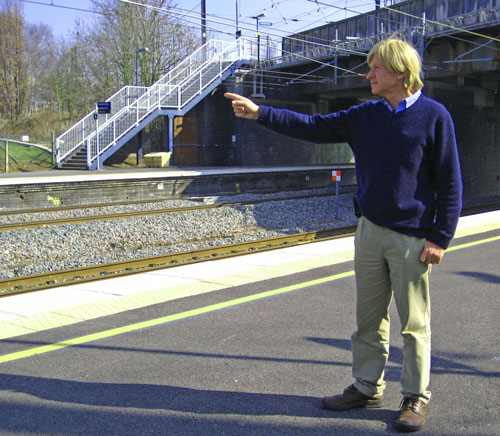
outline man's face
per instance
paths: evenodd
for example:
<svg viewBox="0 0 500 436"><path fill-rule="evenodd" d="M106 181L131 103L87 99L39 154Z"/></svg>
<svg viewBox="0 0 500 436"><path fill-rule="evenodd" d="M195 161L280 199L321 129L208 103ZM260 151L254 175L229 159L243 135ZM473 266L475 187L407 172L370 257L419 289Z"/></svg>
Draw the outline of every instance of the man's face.
<svg viewBox="0 0 500 436"><path fill-rule="evenodd" d="M402 81L404 77L404 73L393 73L388 70L378 55L374 55L370 65L370 70L366 76L366 77L370 82L373 95L378 95L386 98L404 89Z"/></svg>

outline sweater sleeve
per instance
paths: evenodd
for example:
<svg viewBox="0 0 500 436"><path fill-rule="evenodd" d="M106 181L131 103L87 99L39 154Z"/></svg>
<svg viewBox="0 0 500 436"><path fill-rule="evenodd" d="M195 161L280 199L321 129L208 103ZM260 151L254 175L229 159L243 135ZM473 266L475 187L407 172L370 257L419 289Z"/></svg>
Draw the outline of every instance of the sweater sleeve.
<svg viewBox="0 0 500 436"><path fill-rule="evenodd" d="M429 238L430 241L445 249L447 248L455 232L462 207L462 193L463 189L460 165L456 141L453 122L449 113L446 111L437 121L435 127L435 141L432 154L432 167L433 177L436 188L436 214Z"/></svg>
<svg viewBox="0 0 500 436"><path fill-rule="evenodd" d="M309 115L300 113L285 109L278 109L262 105L259 109L259 114L258 123L275 132L299 139L317 143L340 142L345 141L345 137L342 133L341 123L340 119L343 115L339 114L331 114L327 116L319 115Z"/></svg>

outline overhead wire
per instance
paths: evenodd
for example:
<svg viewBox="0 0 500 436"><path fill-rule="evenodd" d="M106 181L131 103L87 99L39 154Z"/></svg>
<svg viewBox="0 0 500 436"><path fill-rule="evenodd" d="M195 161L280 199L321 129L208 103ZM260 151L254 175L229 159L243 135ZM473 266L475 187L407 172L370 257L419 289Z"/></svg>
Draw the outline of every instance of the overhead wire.
<svg viewBox="0 0 500 436"><path fill-rule="evenodd" d="M321 12L322 14L325 21L325 22L329 22L328 21L324 13L317 0L315 0L315 2L318 6L318 12L322 11Z"/></svg>
<svg viewBox="0 0 500 436"><path fill-rule="evenodd" d="M46 3L38 1L32 0L16 0L24 3L28 3L46 6L49 6L64 9L73 10L81 12L90 13L95 13L95 11L90 10L81 8L62 5L58 5L53 3Z"/></svg>
<svg viewBox="0 0 500 436"><path fill-rule="evenodd" d="M313 82L332 80L325 76L319 76L307 75L309 79L304 79L304 74L293 73L280 71L279 73L274 74L270 70L255 68L248 72L259 72L260 76L271 78L282 77L287 75L294 78L282 84L274 82L273 88L286 86L291 83L315 83ZM198 22L193 22L192 20L201 18L201 14L193 12L195 8L188 11L184 9L178 8L170 9L166 10L149 5L135 2L128 0L118 0L120 1L146 7L159 9L162 13L171 13L179 19L184 20L192 26L198 27ZM284 54L291 54L302 58L303 60L319 64L321 68L325 67L334 68L345 73L364 77L365 75L352 70L333 65L328 62L322 62L294 52L290 52L282 50ZM22 2L73 10L89 13L94 13L108 16L105 12L80 8L44 3L34 0L17 0ZM219 20L213 19L207 13L207 20L217 24L222 24L225 26L234 25L234 20L220 17ZM343 7L322 3L323 6L337 9L330 16L342 11L358 14L364 14L364 13ZM322 39L317 37L315 42L306 42L310 45L314 45L322 47L331 47L331 42L323 40L326 44L317 41ZM366 57L366 53L352 50L344 50L348 53ZM244 84L244 86L253 86L253 80L240 80L239 84ZM233 36L232 32L223 32L216 28L208 26L212 29L224 34ZM473 43L473 41L464 40L452 35L447 35L447 37ZM261 32L270 36L280 36L275 33L271 32ZM306 0L316 4L320 7L319 0ZM410 15L412 14L403 14L408 15L416 19L422 19L421 17ZM478 36L487 37L487 36L471 32L464 32L474 34ZM275 0L271 0L273 5L277 9ZM397 12L399 10L391 8L385 8ZM285 16L279 12L285 22L286 20ZM389 22L396 20L382 18ZM284 0L278 4L285 3L290 0ZM326 21L326 16L322 11L324 20ZM245 30L253 30L249 28L241 27ZM301 38L296 38L298 41L303 42ZM288 40L295 38L288 36ZM453 28L459 31L464 29ZM362 0L365 4L370 2ZM493 40L499 40L496 38L490 38ZM435 22L440 25L443 23ZM428 19L427 22L433 22Z"/></svg>
<svg viewBox="0 0 500 436"><path fill-rule="evenodd" d="M464 33L494 41L500 41L500 39L479 33L470 31L466 29L462 29L445 23L427 19L411 14L405 12L398 9L388 7L384 7L384 9L408 16L414 19L436 25L451 29L459 33ZM365 75L361 74L349 69L344 69L340 67L326 63L321 62L315 59L311 59L296 52L287 52L282 49L285 54L292 54L302 58L303 60L310 61L321 64L322 66L336 68L342 71L364 77ZM321 3L325 7L335 8L339 11L344 11L359 14L365 14L345 7L336 6L332 4ZM475 45L480 45L480 43L473 41L462 39L454 35L444 35L449 38L459 40ZM398 23L398 21L390 18L380 17L378 18L387 22L394 22ZM321 45L323 44L316 42L322 38L315 38L315 42L306 42L310 45ZM309 2L317 4L320 8L320 3L318 0L306 0ZM366 0L359 0L365 3L373 3ZM365 55L367 54L357 52L358 55ZM331 46L331 42L327 40L328 46ZM494 50L500 50L494 47L489 47ZM327 21L326 17L322 11L325 21ZM287 39L293 39L293 37L287 37ZM272 0L273 6L275 5L274 0ZM297 40L303 42L302 38ZM301 82L308 82L305 80L301 80ZM259 70L263 72L267 70ZM268 71L265 75L269 75ZM325 79L323 76L321 79Z"/></svg>
<svg viewBox="0 0 500 436"><path fill-rule="evenodd" d="M117 0L121 2L131 4L136 6L143 7L158 11L164 13L169 13L174 15L178 18L186 21L195 26L200 25L196 22L190 20L195 19L199 20L202 14L192 14L181 12L175 9L164 9L151 5L142 3L132 0ZM211 23L222 24L226 26L235 24L235 20L231 19L222 18L225 22L213 19L210 14L206 14L207 16L206 21ZM283 38L284 34L278 34L272 31L266 30L260 30L259 33L267 36ZM315 41L310 43L319 47L331 47L331 41L327 40L326 39L324 44ZM222 31L214 27L209 27L213 30L215 30L223 34L234 36L234 34L230 32ZM244 27L240 25L241 29L246 31L255 32L255 30L251 27ZM362 54L354 50L346 49L342 48L341 50L354 54ZM302 39L291 36L287 36L288 39L303 42ZM247 26L251 26L252 23L243 23Z"/></svg>
<svg viewBox="0 0 500 436"><path fill-rule="evenodd" d="M448 25L445 23L440 22L431 20L401 11L397 9L388 7L383 7L385 9L405 15L420 21L429 23L449 28L458 32L461 32L479 37L484 38L491 41L500 41L500 39L479 33L470 31L466 29L462 29L455 26ZM340 10L344 10L347 12L358 13L362 15L367 15L364 13L360 13L354 10L332 4L323 3L318 0L306 0L311 3L320 4L326 7L334 8ZM481 44L477 42L473 41L466 40L459 38L454 35L445 35L452 39L456 39L464 41L474 45L480 46ZM387 22L398 22L392 19L383 17L378 18ZM367 3L371 4L373 2L366 0L359 0L367 4ZM492 47L489 48L496 51L500 51L500 48ZM308 40L307 42L309 45L310 43Z"/></svg>
<svg viewBox="0 0 500 436"><path fill-rule="evenodd" d="M194 17L190 14L180 13L171 9L166 10L155 6L150 5L137 2L133 0L118 0L121 2L131 4L136 6L143 7L158 11L164 13L172 13L182 19L187 21L191 23L193 22L188 21ZM333 67L345 72L349 72L358 75L362 74L354 72L353 71L336 66L328 64L312 58L302 55L299 56L305 60L323 65ZM366 53L339 47L338 50L348 53L362 56L366 56ZM324 47L331 48L331 44L325 45L327 44L313 43L315 45L319 47ZM206 19L207 23L213 22L217 23L217 20L210 18L207 13L207 17ZM221 32L227 34L232 35L232 33L226 32ZM293 54L297 53L287 52L284 53ZM272 32L267 32L267 34L272 35ZM248 28L241 27L243 29L248 30ZM297 38L297 40L303 42L303 41Z"/></svg>
<svg viewBox="0 0 500 436"><path fill-rule="evenodd" d="M137 6L145 7L157 10L166 13L172 13L192 24L197 25L190 20L199 17L191 14L181 13L171 9L166 10L154 6L136 2L132 0L118 0L125 3L133 4ZM315 63L342 71L346 73L349 73L364 77L364 75L351 70L317 60L296 52L290 52L282 49L284 54L291 54L301 58L305 61ZM315 41L307 41L309 46L327 47L331 47L331 43L327 44L322 44ZM326 6L351 12L358 13L358 12L347 8L321 3ZM366 56L366 53L348 49L343 49L345 52L362 56ZM220 25L220 21L215 20L207 16L207 21L213 22ZM292 37L287 37L287 39L300 41L301 42L305 42L299 38ZM271 32L267 31L262 33L266 33L270 36L277 36ZM320 3L316 0L306 0L309 2ZM414 16L416 19L423 20L421 17ZM233 34L229 32L220 32L230 35ZM248 30L250 29L241 26L241 29ZM232 19L228 21L232 23Z"/></svg>
<svg viewBox="0 0 500 436"><path fill-rule="evenodd" d="M418 20L437 25L456 31L492 40L500 43L500 39L479 33L456 27L445 23L432 20L414 15L395 8L385 6L384 9L391 11L395 13L413 18ZM365 3L370 3L371 5L371 0L359 0ZM324 3L320 3L329 7L335 7L335 6ZM308 0L306 1L318 3L319 0Z"/></svg>
<svg viewBox="0 0 500 436"><path fill-rule="evenodd" d="M200 24L197 22L193 22L192 19L199 19L202 14L193 13L193 10L187 11L185 9L177 8L171 8L167 10L150 5L128 0L118 0L124 3L134 4L133 5L145 7L165 13L169 13L173 15L177 18L185 21L191 25L196 27ZM17 0L27 3L53 7L103 15L111 15L104 12L87 9L66 6L62 5L50 4L34 0ZM230 19L222 18L224 21L212 19L207 13L206 21L226 26L234 24L234 21ZM233 36L231 32L223 32L216 28L208 26L210 28L224 34ZM279 35L272 32L261 32L271 36L283 37ZM249 27L245 27L240 26L243 30L252 31L254 30ZM353 54L361 54L354 51L349 51ZM315 45L322 46L326 46L316 42ZM249 26L249 23L243 23ZM288 1L289 0L285 0L281 3ZM315 60L311 59L309 60L313 61Z"/></svg>
<svg viewBox="0 0 500 436"><path fill-rule="evenodd" d="M500 38L490 36L460 28L441 22L430 20L426 18L424 21L437 25L462 33L464 33L500 42ZM50 4L34 0L16 0L21 2L78 11L88 13L96 13L106 15L105 12L98 11L81 8L54 4L52 1ZM333 8L339 11L344 11L356 14L364 14L363 12L357 11L349 8L321 2L318 0L305 0L308 2L323 6L326 8ZM192 16L192 10L187 13L177 11L184 11L180 8L172 8L167 11L181 17L199 18L200 14ZM419 20L423 21L424 18L385 5L384 9ZM138 6L144 6L154 8L154 6L139 3L128 0L118 0L122 2L134 4ZM225 25L234 24L234 20L222 18L231 23L227 24L216 20L210 20L215 23ZM358 0L369 5L373 4L372 0ZM271 36L283 36L274 34L271 32L260 32L263 34L267 34ZM275 1L271 0L273 6L277 6ZM290 0L284 0L278 4L286 2ZM389 21L383 17L379 18ZM330 41L325 41L325 43L330 43ZM191 22L190 24L199 25ZM158 8L164 12L165 10ZM251 30L247 28L244 30ZM285 20L287 19L283 16ZM219 30L214 28L214 30ZM267 10L268 8L263 9Z"/></svg>
<svg viewBox="0 0 500 436"><path fill-rule="evenodd" d="M304 17L310 15L317 14L321 11L322 18L319 20L309 21L306 25L301 28L296 29L294 32L287 32L288 34L292 33L296 33L300 32L305 29L310 29L314 25L322 22L325 24L329 24L333 21L329 18L338 12L335 12L330 15L325 15L324 10L323 12L324 7L320 6L318 9L314 8L307 11L302 10L298 13L288 18L287 21L297 22L304 21ZM262 9L262 12L266 12L272 10L272 6ZM277 4L285 3L291 0L283 0ZM277 3L274 0L270 0L275 4ZM273 24L273 28L276 28L277 26ZM343 0L337 0L338 3ZM355 12L359 13L360 11Z"/></svg>
<svg viewBox="0 0 500 436"><path fill-rule="evenodd" d="M193 10L186 12L186 9L178 8L163 9L148 4L140 3L130 0L118 0L118 1L148 8L174 15L179 19L181 19L196 27L201 25L197 22L190 21L194 19L200 20L201 14L193 13ZM65 9L74 10L87 13L91 13L103 15L111 15L104 12L100 11L86 9L46 3L34 0L17 0L22 2ZM212 19L208 13L207 15L207 21L226 26L232 25L236 24L234 20L220 17L223 21ZM260 34L278 37L283 37L283 35L268 31L261 31ZM224 32L215 27L211 27L212 30L229 35L233 35L229 32ZM242 27L243 30L249 31L253 31L252 27ZM313 44L320 46L323 44L316 42ZM329 45L330 41L325 41L325 45ZM252 24L250 23L243 23L249 26ZM285 0L281 3L288 1L289 0Z"/></svg>
<svg viewBox="0 0 500 436"><path fill-rule="evenodd" d="M178 8L163 9L158 7L130 0L118 0L121 2L156 10L165 13L174 15L176 18L184 21L195 27L199 26L199 22L194 22L191 20L199 20L202 15L192 11L188 11ZM291 54L300 57L304 60L320 64L320 65L338 69L342 71L364 76L362 74L308 57L296 52L283 51L284 54ZM365 13L333 4L324 3L317 0L308 0L306 1L327 8L337 9L334 13L341 11L364 15ZM44 3L34 0L17 0L22 2L75 10L86 12L106 14L105 13L81 8L58 5ZM456 31L470 34L484 38L488 38L495 41L500 41L500 39L462 29L427 19L427 23L432 23L456 30ZM234 25L235 20L221 17L217 19L212 18L214 15L207 14L206 19L207 22L225 26ZM331 41L315 37L315 41L306 41L309 46L324 47L332 47ZM423 21L423 17L419 17L394 8L385 7L385 9ZM344 52L360 56L366 56L366 53L350 49L338 48ZM283 37L282 35L266 30L261 32L263 35ZM235 36L230 32L225 32L213 26L207 26L212 30L228 35ZM293 36L286 36L287 40L305 42L303 38L297 38ZM253 31L249 26L249 22L239 26L242 30ZM271 8L275 7L278 10L276 0L271 0ZM366 0L359 0L367 5L373 2ZM383 17L379 17L387 21L396 21ZM453 35L447 35L447 37L460 39ZM290 0L283 0L277 4L285 3ZM283 19L286 20L285 16L279 11ZM264 11L270 9L265 7ZM475 43L472 41L466 41L470 43ZM324 44L317 41L324 41Z"/></svg>
<svg viewBox="0 0 500 436"><path fill-rule="evenodd" d="M283 21L286 23L284 24L288 24L286 17L281 13L281 11L276 4L274 0L270 0L272 1L272 7L275 8L283 19Z"/></svg>
<svg viewBox="0 0 500 436"><path fill-rule="evenodd" d="M383 8L394 12L398 12L404 15L407 15L411 17L420 21L429 23L450 28L458 32L462 32L472 34L490 40L498 41L498 37L494 38L487 35L469 31L454 26L448 25L444 23L423 18L415 15L405 13L396 9L388 7ZM444 35L448 38L458 40L469 43L469 44L479 46L482 44L475 41L462 39L454 35ZM327 7L334 8L340 10L345 10L349 12L356 13L356 11L345 7L339 7L332 4L320 3ZM383 21L387 23L393 23L400 24L397 20L387 17L378 17L378 19ZM359 0L367 4L371 4L371 1L365 0ZM500 51L500 48L490 47L490 49L496 51ZM316 3L318 0L305 0L312 3ZM366 13L359 13L364 15Z"/></svg>

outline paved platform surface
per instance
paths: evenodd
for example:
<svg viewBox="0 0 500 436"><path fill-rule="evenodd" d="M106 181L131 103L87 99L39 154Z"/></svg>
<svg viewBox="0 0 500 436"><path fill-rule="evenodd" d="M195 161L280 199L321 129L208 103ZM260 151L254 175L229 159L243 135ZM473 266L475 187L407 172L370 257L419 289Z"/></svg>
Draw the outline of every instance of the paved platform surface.
<svg viewBox="0 0 500 436"><path fill-rule="evenodd" d="M399 382L402 360L398 317L392 306L391 350L386 373L386 401L383 409L334 412L321 409L320 397L341 392L350 382L350 336L354 328L354 279L352 269L352 237L228 259L172 268L157 272L0 299L0 435L299 435L358 435L397 434L393 424L401 398ZM500 435L500 395L499 284L500 212L461 218L457 235L442 264L433 268L431 279L433 340L432 397L427 427L418 433L428 435Z"/></svg>
<svg viewBox="0 0 500 436"><path fill-rule="evenodd" d="M330 165L320 165L269 167L262 166L256 167L178 167L156 168L111 168L97 171L83 170L58 170L31 172L0 173L0 186L5 185L37 184L71 182L86 181L90 181L144 179L156 177L167 177L171 178L180 177L192 177L208 175L241 174L254 174L270 172L284 172L328 169L326 170L353 168L353 164L334 164Z"/></svg>

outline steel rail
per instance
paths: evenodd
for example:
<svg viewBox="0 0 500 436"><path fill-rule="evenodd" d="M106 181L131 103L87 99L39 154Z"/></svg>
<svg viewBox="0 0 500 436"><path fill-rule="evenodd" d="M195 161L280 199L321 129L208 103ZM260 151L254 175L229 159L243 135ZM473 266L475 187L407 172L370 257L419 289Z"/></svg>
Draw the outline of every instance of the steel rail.
<svg viewBox="0 0 500 436"><path fill-rule="evenodd" d="M96 203L76 205L51 207L34 209L13 209L0 211L0 216L6 216L22 214L49 213L54 212L59 212L82 209L88 209L119 206L128 205L136 205L152 203L157 203L167 201L190 200L190 197L170 197L168 198L161 198L137 200L128 200L104 203Z"/></svg>
<svg viewBox="0 0 500 436"><path fill-rule="evenodd" d="M232 244L204 249L156 256L126 261L113 262L99 265L51 272L29 276L10 278L0 280L0 297L79 283L100 280L151 271L191 263L195 263L227 257L233 257L259 251L267 251L297 245L351 236L352 236L356 226L347 226L327 230L308 232L241 243Z"/></svg>
<svg viewBox="0 0 500 436"><path fill-rule="evenodd" d="M184 264L201 262L226 257L248 254L252 252L272 250L291 246L351 236L355 230L356 226L348 226L319 231L308 232L241 243L232 244L193 251L189 251L150 257L133 260L116 262L87 267L58 271L35 275L4 279L0 279L0 297L62 286L70 284L93 281L144 272L176 266ZM482 213L500 209L500 202L463 208L462 217L476 213Z"/></svg>
<svg viewBox="0 0 500 436"><path fill-rule="evenodd" d="M192 206L187 206L175 208L170 208L154 209L138 211L122 212L111 214L101 214L76 217L56 218L48 220L28 221L0 224L0 232L12 230L42 227L46 226L70 224L97 221L103 221L115 219L123 219L146 216L160 215L176 213L182 213L199 210L206 210L224 207L232 207L249 205L275 201L285 201L305 199L316 197L335 196L334 192L325 194L297 196L267 199L253 200L240 202L208 204ZM50 210L53 212L63 211L60 209ZM79 209L71 206L68 210ZM13 213L10 215L17 215L21 213ZM39 212L46 212L44 209Z"/></svg>
<svg viewBox="0 0 500 436"><path fill-rule="evenodd" d="M305 199L313 197L324 197L336 195L332 193L327 193L323 194L285 197L278 198L254 200L239 202L209 204L171 208L154 209L139 211L122 212L111 214L102 214L76 217L56 218L48 220L28 221L0 224L0 232L12 230L42 227L47 226L81 223L96 221L103 221L115 219L125 219L146 216L150 216L177 213L182 213L199 210L206 210L224 207L233 207L264 203L274 201L284 201ZM500 202L491 203L464 208L462 215L477 213L484 211L500 209ZM89 206L76 207L78 206L72 206L62 209L50 209L50 212L55 212L87 208ZM11 213L3 212L0 216L4 215L16 215L29 212L15 212ZM114 206L114 204L99 206L96 205L91 207L103 207ZM48 210L41 209L35 212L46 212ZM134 203L123 203L126 204L136 204ZM35 213L34 209L32 213Z"/></svg>

